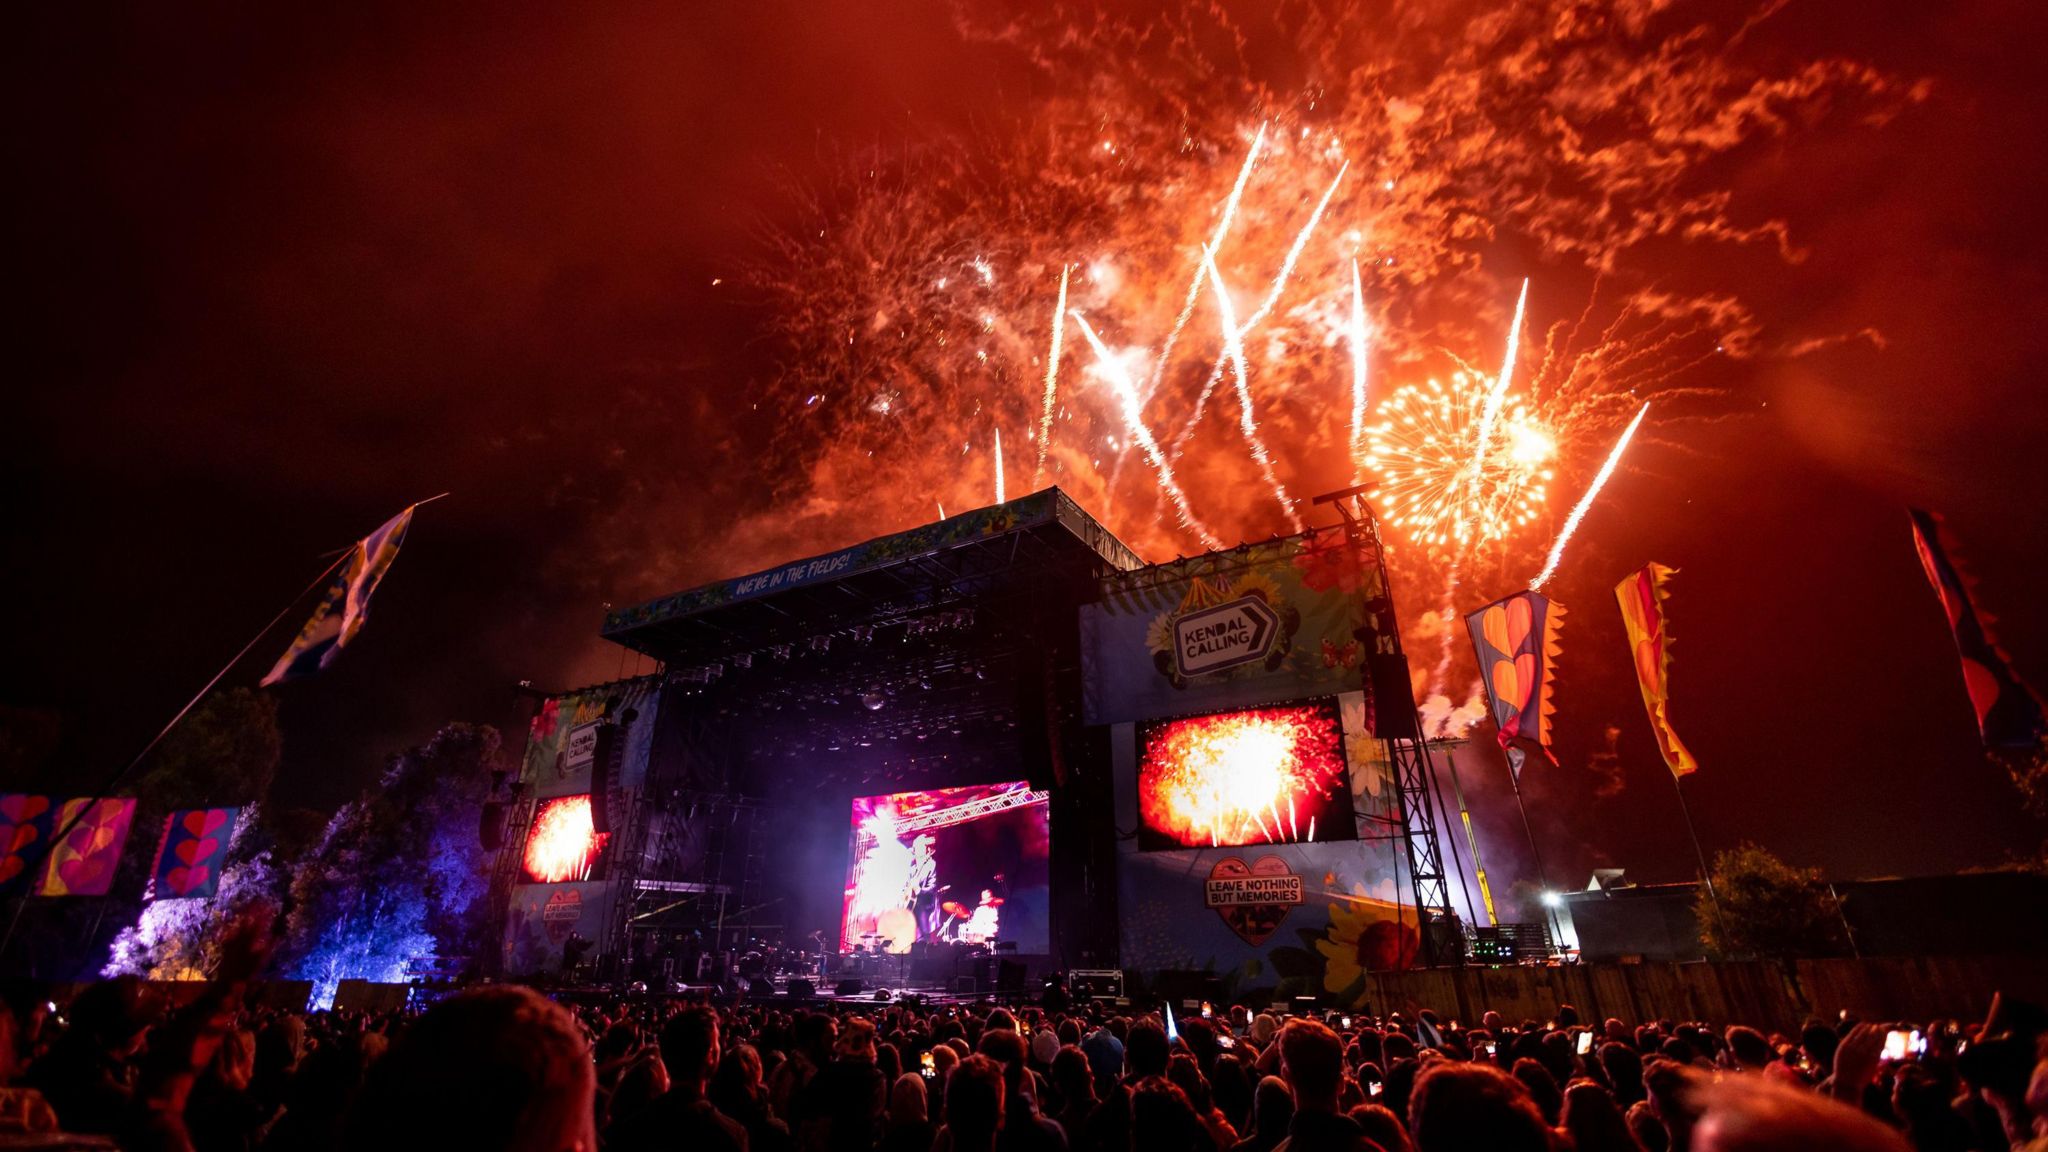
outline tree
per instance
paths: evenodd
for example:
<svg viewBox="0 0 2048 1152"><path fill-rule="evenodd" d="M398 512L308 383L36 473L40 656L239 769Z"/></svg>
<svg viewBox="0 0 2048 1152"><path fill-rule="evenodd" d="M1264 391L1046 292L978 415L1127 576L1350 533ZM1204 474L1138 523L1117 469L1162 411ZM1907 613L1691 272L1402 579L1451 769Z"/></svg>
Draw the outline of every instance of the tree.
<svg viewBox="0 0 2048 1152"><path fill-rule="evenodd" d="M1703 887L1696 895L1694 911L1707 952L1716 959L1747 956L1782 958L1836 955L1847 950L1848 940L1835 897L1818 871L1793 868L1759 845L1745 843L1735 849L1718 853L1714 859L1712 892Z"/></svg>
<svg viewBox="0 0 2048 1152"><path fill-rule="evenodd" d="M392 757L377 785L336 813L319 842L297 866L290 888L292 904L280 957L287 971L315 982L315 1003L330 1003L336 984L347 977L394 983L405 978L409 964L430 957L473 957L486 945L488 858L476 836L480 812L500 748L499 734L491 727L451 722L426 743Z"/></svg>

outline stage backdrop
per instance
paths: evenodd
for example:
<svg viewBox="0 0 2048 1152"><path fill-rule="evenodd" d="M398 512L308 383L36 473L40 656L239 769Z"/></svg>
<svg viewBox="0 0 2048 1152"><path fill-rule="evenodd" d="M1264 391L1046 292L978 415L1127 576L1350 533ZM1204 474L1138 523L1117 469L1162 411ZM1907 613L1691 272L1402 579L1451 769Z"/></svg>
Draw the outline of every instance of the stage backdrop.
<svg viewBox="0 0 2048 1152"><path fill-rule="evenodd" d="M655 716L660 678L652 676L586 688L545 699L532 721L521 777L536 797L545 798L590 792L592 787L596 724L603 715L607 701L616 701L615 720L629 709L638 713L635 722L625 726L625 744L620 785L628 790L639 787L644 780Z"/></svg>
<svg viewBox="0 0 2048 1152"><path fill-rule="evenodd" d="M535 813L547 810L551 799L585 796L605 783L596 774L594 733L608 701L613 703L613 718L623 726L623 748L613 802L636 793L645 781L661 678L650 676L587 688L546 699L532 721L521 777L536 800ZM506 974L518 976L557 971L570 930L599 945L603 940L610 907L612 885L601 880L519 884L513 891L503 944ZM579 863L567 874L586 875L603 852L589 828L588 808L584 808L579 833L591 842L582 852L556 844L556 854L578 856ZM511 829L507 841L521 856L521 876L526 879L535 826ZM622 716L629 709L638 714L629 725ZM595 946L586 958L599 957Z"/></svg>
<svg viewBox="0 0 2048 1152"><path fill-rule="evenodd" d="M1099 601L1082 609L1085 715L1089 723L1111 725L1117 826L1135 831L1118 842L1121 963L1136 970L1206 971L1234 992L1268 988L1283 996L1314 994L1340 1004L1363 1002L1368 973L1411 966L1418 944L1403 846L1394 834L1395 791L1383 744L1373 738L1363 670L1375 639L1367 604L1382 595L1377 567L1354 551L1339 531L1325 530L1104 577Z"/></svg>
<svg viewBox="0 0 2048 1152"><path fill-rule="evenodd" d="M1113 724L1117 827L1141 830L1141 837L1120 841L1118 862L1122 965L1140 970L1197 970L1218 976L1231 993L1270 987L1280 996L1318 995L1338 1004L1360 1004L1367 991L1366 972L1395 970L1414 963L1418 941L1402 846L1386 837L1395 807L1392 775L1381 744L1366 731L1364 694L1353 691L1337 696L1349 792L1359 823L1343 833L1360 839L1333 839L1318 830L1313 842L1269 843L1258 833L1239 838L1257 842L1232 846L1152 851L1142 850L1139 724ZM1308 829L1283 809L1267 819L1277 840L1305 839Z"/></svg>
<svg viewBox="0 0 2048 1152"><path fill-rule="evenodd" d="M571 931L592 942L601 939L609 912L611 885L601 882L525 884L514 887L504 946L504 971L511 976L528 976L560 971L564 945Z"/></svg>
<svg viewBox="0 0 2048 1152"><path fill-rule="evenodd" d="M1377 569L1363 564L1338 531L1325 530L1106 577L1099 602L1082 608L1085 717L1091 725L1133 721L1253 706L1358 688L1366 646L1358 634L1366 625L1364 601L1378 593Z"/></svg>

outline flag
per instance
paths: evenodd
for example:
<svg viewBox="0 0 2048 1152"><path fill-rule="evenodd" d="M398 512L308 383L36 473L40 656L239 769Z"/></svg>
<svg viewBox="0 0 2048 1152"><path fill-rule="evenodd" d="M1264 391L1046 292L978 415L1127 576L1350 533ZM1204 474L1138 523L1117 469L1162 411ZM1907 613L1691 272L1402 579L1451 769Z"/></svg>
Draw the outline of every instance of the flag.
<svg viewBox="0 0 2048 1152"><path fill-rule="evenodd" d="M136 802L133 798L79 798L65 801L54 822L57 828L70 827L56 843L42 869L36 894L47 896L104 896L110 887L133 820Z"/></svg>
<svg viewBox="0 0 2048 1152"><path fill-rule="evenodd" d="M1534 590L1513 594L1464 617L1488 694L1499 741L1503 748L1535 748L1556 763L1550 751L1550 718L1554 710L1554 664L1559 652L1557 633L1564 610Z"/></svg>
<svg viewBox="0 0 2048 1152"><path fill-rule="evenodd" d="M1698 764L1672 728L1668 716L1668 681L1670 636L1665 615L1666 583L1675 570L1653 562L1618 583L1615 590L1630 644L1639 685L1650 723L1667 768L1678 778L1697 770Z"/></svg>
<svg viewBox="0 0 2048 1152"><path fill-rule="evenodd" d="M54 829L54 811L50 797L38 795L9 794L0 796L0 897L22 896L31 889Z"/></svg>
<svg viewBox="0 0 2048 1152"><path fill-rule="evenodd" d="M238 807L175 811L168 818L152 872L152 891L154 899L210 898L216 893L238 815Z"/></svg>
<svg viewBox="0 0 2048 1152"><path fill-rule="evenodd" d="M340 649L355 637L366 621L370 598L397 555L417 505L410 506L355 545L339 567L319 606L269 673L260 681L263 686L307 676L328 666Z"/></svg>
<svg viewBox="0 0 2048 1152"><path fill-rule="evenodd" d="M1965 687L1976 714L1982 740L1987 747L2031 747L2048 735L2041 699L2017 677L1989 629L1990 618L1976 609L1967 580L1951 556L1951 542L1938 517L1923 509L1909 509L1917 551L1924 571L1943 607L1959 653Z"/></svg>

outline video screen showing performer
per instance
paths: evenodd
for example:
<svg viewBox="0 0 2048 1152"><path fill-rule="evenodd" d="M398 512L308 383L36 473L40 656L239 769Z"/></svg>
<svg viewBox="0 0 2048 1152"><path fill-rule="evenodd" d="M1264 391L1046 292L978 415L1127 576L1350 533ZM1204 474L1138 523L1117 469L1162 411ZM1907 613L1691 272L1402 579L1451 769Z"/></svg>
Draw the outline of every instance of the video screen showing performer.
<svg viewBox="0 0 2048 1152"><path fill-rule="evenodd" d="M843 908L840 952L881 951L903 955L918 943L980 945L1014 942L1021 953L1045 953L1049 946L1049 848L1048 793L1032 791L1025 781L855 798L851 814L852 841Z"/></svg>

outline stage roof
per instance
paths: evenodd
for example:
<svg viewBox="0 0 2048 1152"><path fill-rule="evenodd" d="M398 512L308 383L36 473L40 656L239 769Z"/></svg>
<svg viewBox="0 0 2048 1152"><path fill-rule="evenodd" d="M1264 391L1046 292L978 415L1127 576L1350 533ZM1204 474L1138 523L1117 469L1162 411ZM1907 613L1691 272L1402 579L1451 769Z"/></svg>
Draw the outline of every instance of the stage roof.
<svg viewBox="0 0 2048 1152"><path fill-rule="evenodd" d="M777 643L791 643L842 628L878 623L945 604L1032 587L1034 576L1056 567L1092 577L1102 568L1129 571L1143 566L1142 559L1056 487L846 548L679 592L607 615L601 636L664 661L686 662Z"/></svg>

